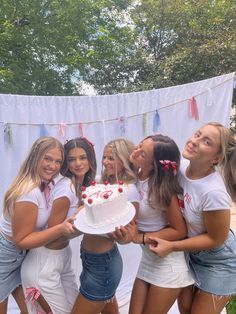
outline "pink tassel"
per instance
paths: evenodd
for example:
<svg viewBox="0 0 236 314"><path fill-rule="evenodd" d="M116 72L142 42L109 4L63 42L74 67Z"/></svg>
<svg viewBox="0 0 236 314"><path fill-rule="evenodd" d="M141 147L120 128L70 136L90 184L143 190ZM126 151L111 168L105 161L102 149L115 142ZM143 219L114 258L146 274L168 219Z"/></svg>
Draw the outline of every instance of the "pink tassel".
<svg viewBox="0 0 236 314"><path fill-rule="evenodd" d="M60 123L62 124L59 124L58 132L58 136L64 138L65 134L65 133L67 126L65 123Z"/></svg>
<svg viewBox="0 0 236 314"><path fill-rule="evenodd" d="M188 102L189 106L189 115L190 117L196 119L194 120L199 120L199 116L197 102L194 96L190 98Z"/></svg>
<svg viewBox="0 0 236 314"><path fill-rule="evenodd" d="M80 136L83 137L84 136L83 129L83 123L79 123L78 125Z"/></svg>

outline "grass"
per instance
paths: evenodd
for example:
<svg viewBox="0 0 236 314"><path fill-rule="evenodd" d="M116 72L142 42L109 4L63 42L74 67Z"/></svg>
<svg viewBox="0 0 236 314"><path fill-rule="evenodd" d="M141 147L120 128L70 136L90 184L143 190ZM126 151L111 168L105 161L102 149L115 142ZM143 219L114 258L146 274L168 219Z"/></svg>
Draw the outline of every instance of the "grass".
<svg viewBox="0 0 236 314"><path fill-rule="evenodd" d="M236 297L235 295L231 301L230 301L226 307L227 314L235 314L236 312Z"/></svg>

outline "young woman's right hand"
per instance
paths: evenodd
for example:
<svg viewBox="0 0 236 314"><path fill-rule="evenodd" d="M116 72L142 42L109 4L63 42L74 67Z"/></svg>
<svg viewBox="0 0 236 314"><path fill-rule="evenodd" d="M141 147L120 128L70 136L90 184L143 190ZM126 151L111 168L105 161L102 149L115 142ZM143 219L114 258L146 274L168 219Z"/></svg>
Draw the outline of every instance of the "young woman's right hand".
<svg viewBox="0 0 236 314"><path fill-rule="evenodd" d="M77 217L74 216L70 217L65 220L61 224L61 229L62 235L68 237L68 236L70 237L77 233L78 233L78 231L74 226L74 222L76 218Z"/></svg>

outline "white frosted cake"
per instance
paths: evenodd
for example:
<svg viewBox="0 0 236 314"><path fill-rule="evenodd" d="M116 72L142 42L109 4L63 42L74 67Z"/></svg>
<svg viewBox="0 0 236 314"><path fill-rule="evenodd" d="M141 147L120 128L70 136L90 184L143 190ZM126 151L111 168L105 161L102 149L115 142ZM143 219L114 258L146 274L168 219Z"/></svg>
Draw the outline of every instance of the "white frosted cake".
<svg viewBox="0 0 236 314"><path fill-rule="evenodd" d="M94 184L84 189L82 196L84 204L85 214L85 218L87 225L94 228L101 227L117 222L130 211L130 204L127 200L127 197L125 191L125 187L121 184L113 184L115 185L92 183Z"/></svg>

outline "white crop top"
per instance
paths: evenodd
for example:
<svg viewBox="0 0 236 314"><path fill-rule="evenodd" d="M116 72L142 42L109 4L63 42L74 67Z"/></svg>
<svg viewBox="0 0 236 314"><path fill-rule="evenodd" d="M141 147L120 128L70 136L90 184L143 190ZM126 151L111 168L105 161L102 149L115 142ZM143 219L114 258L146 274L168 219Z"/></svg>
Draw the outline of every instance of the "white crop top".
<svg viewBox="0 0 236 314"><path fill-rule="evenodd" d="M124 184L125 190L124 190L127 196L127 200L130 202L138 202L139 204L140 200L140 196L137 188L135 184L133 183L129 183L131 184Z"/></svg>
<svg viewBox="0 0 236 314"><path fill-rule="evenodd" d="M140 206L138 215L137 220L138 228L140 231L149 232L157 231L162 229L167 226L167 223L166 212L157 208L154 208L150 207L148 200L148 179L142 181L138 180L136 185L140 195Z"/></svg>

